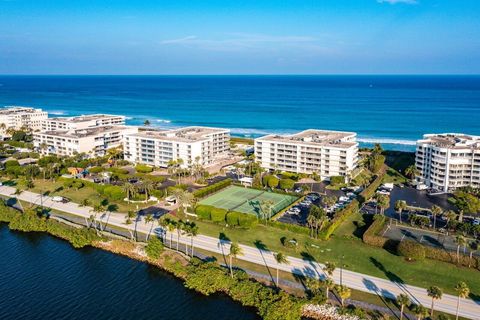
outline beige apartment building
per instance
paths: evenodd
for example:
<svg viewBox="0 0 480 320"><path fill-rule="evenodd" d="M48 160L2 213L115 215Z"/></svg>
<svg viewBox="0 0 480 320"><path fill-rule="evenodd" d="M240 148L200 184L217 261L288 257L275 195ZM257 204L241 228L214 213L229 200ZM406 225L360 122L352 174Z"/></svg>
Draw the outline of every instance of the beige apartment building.
<svg viewBox="0 0 480 320"><path fill-rule="evenodd" d="M480 136L476 136L454 133L446 133L444 134L425 134L422 139L417 141L416 148L416 166L419 171L419 175L416 178L418 185L423 185L436 191L444 192L448 192L464 186L480 187Z"/></svg>
<svg viewBox="0 0 480 320"><path fill-rule="evenodd" d="M0 124L4 124L5 130L9 128L20 129L23 127L28 128L34 131L42 129L42 122L48 118L48 113L42 109L36 108L16 106L7 106L0 109Z"/></svg>
<svg viewBox="0 0 480 320"><path fill-rule="evenodd" d="M138 131L138 127L128 126L101 126L99 127L71 130L63 130L45 131L34 133L34 145L43 155L54 154L64 156L71 156L77 154L84 153L90 157L104 156L108 149L121 146L124 138L127 134L132 134Z"/></svg>
<svg viewBox="0 0 480 320"><path fill-rule="evenodd" d="M125 124L125 116L116 115L100 114L94 114L90 115L85 115L70 117L61 117L49 118L43 121L42 126L42 130L46 131L61 130L74 130L90 128L102 126L120 126Z"/></svg>
<svg viewBox="0 0 480 320"><path fill-rule="evenodd" d="M131 162L145 164L160 167L167 167L169 162L179 160L183 161L183 167L187 167L196 162L204 166L208 166L215 163L219 159L227 155L229 149L230 131L227 129L194 126L179 129L169 130L152 130L142 131L126 136L124 142L124 151L125 159Z"/></svg>
<svg viewBox="0 0 480 320"><path fill-rule="evenodd" d="M266 169L310 174L317 173L323 180L333 176L344 176L348 182L353 170L357 167L358 157L358 144L356 140L356 133L309 129L298 133L290 135L269 135L255 139L255 152L256 160Z"/></svg>

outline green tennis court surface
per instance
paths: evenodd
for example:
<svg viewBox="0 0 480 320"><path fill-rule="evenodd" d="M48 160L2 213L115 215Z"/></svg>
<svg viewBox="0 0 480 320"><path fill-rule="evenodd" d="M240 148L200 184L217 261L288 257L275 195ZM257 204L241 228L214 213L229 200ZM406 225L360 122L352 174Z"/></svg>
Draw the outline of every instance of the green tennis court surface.
<svg viewBox="0 0 480 320"><path fill-rule="evenodd" d="M229 210L259 215L261 209L260 205L266 201L270 201L273 203L272 208L272 215L285 208L298 199L299 198L289 195L284 195L266 191L247 188L236 186L231 186L223 190L200 201L199 204L208 205Z"/></svg>

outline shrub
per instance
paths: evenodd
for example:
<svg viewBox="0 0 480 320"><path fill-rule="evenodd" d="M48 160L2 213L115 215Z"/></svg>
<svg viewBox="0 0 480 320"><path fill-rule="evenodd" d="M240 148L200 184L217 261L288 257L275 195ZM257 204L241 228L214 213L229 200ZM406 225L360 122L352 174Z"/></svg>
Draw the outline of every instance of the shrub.
<svg viewBox="0 0 480 320"><path fill-rule="evenodd" d="M211 212L214 207L207 205L203 205L199 204L201 205L197 205L195 209L195 212L200 219L207 220L211 220Z"/></svg>
<svg viewBox="0 0 480 320"><path fill-rule="evenodd" d="M19 162L16 160L9 160L4 163L5 170L6 169L13 167L17 167L20 166Z"/></svg>
<svg viewBox="0 0 480 320"><path fill-rule="evenodd" d="M159 259L164 249L163 243L161 241L158 237L154 236L149 239L147 246L145 247L145 251L148 257L155 260Z"/></svg>
<svg viewBox="0 0 480 320"><path fill-rule="evenodd" d="M129 173L129 171L127 169L115 167L113 167L108 169L109 171L118 175L125 175Z"/></svg>
<svg viewBox="0 0 480 320"><path fill-rule="evenodd" d="M279 182L279 179L278 178L274 176L270 176L268 180L268 187L269 187L273 189L274 189L278 186Z"/></svg>
<svg viewBox="0 0 480 320"><path fill-rule="evenodd" d="M375 193L378 188L382 183L385 175L386 173L386 166L383 166L376 177L375 177L374 181L361 192L358 198L361 204L362 203L363 203L372 197Z"/></svg>
<svg viewBox="0 0 480 320"><path fill-rule="evenodd" d="M343 176L334 176L330 177L330 184L333 186L337 186L345 184L345 177Z"/></svg>
<svg viewBox="0 0 480 320"><path fill-rule="evenodd" d="M89 172L95 174L99 173L104 171L104 168L99 166L95 166L97 167L92 167L88 169Z"/></svg>
<svg viewBox="0 0 480 320"><path fill-rule="evenodd" d="M233 227L238 226L239 226L239 218L243 213L232 211L233 212L228 212L226 217L226 221L228 225Z"/></svg>
<svg viewBox="0 0 480 320"><path fill-rule="evenodd" d="M277 221L271 221L267 224L271 227L282 230L287 230L295 233L299 233L308 235L310 234L310 230L306 227L301 226L297 225L284 223Z"/></svg>
<svg viewBox="0 0 480 320"><path fill-rule="evenodd" d="M294 187L295 181L291 179L281 179L279 183L281 189L285 190L289 190L293 188Z"/></svg>
<svg viewBox="0 0 480 320"><path fill-rule="evenodd" d="M357 200L353 200L351 203L344 208L336 212L333 219L323 232L321 232L322 236L325 240L328 240L335 230L351 215L359 211L359 203Z"/></svg>
<svg viewBox="0 0 480 320"><path fill-rule="evenodd" d="M135 170L140 173L149 173L153 171L153 167L141 164L138 164L135 166Z"/></svg>
<svg viewBox="0 0 480 320"><path fill-rule="evenodd" d="M224 222L226 217L227 210L226 209L218 208L212 208L212 209L210 212L211 220L214 222Z"/></svg>
<svg viewBox="0 0 480 320"><path fill-rule="evenodd" d="M255 227L258 223L258 220L256 216L252 214L250 214L240 213L238 217L238 223L239 227L247 229Z"/></svg>
<svg viewBox="0 0 480 320"><path fill-rule="evenodd" d="M405 257L408 261L419 261L425 259L426 255L425 249L422 245L417 243L417 242L409 240L405 240L401 242L400 242L397 248L397 253Z"/></svg>
<svg viewBox="0 0 480 320"><path fill-rule="evenodd" d="M218 191L227 187L227 186L231 185L232 181L231 179L226 179L219 182L213 184L209 186L197 190L192 194L197 198L201 198Z"/></svg>

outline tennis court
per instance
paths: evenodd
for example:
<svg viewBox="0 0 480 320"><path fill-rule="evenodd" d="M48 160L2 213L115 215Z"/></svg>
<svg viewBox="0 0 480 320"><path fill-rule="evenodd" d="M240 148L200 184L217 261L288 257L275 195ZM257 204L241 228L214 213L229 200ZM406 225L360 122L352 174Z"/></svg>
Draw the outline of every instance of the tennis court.
<svg viewBox="0 0 480 320"><path fill-rule="evenodd" d="M199 203L229 210L258 215L261 213L261 204L271 200L272 206L272 212L270 216L285 208L298 199L297 197L260 190L236 186L231 186L219 192L200 201Z"/></svg>

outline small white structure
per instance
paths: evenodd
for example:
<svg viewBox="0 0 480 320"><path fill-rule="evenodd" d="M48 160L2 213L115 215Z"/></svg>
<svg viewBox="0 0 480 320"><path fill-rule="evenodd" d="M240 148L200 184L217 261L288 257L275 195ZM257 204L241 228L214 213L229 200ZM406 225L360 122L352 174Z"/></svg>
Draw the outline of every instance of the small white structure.
<svg viewBox="0 0 480 320"><path fill-rule="evenodd" d="M251 187L253 183L253 178L249 177L243 177L239 179L239 181L243 186L247 187Z"/></svg>

